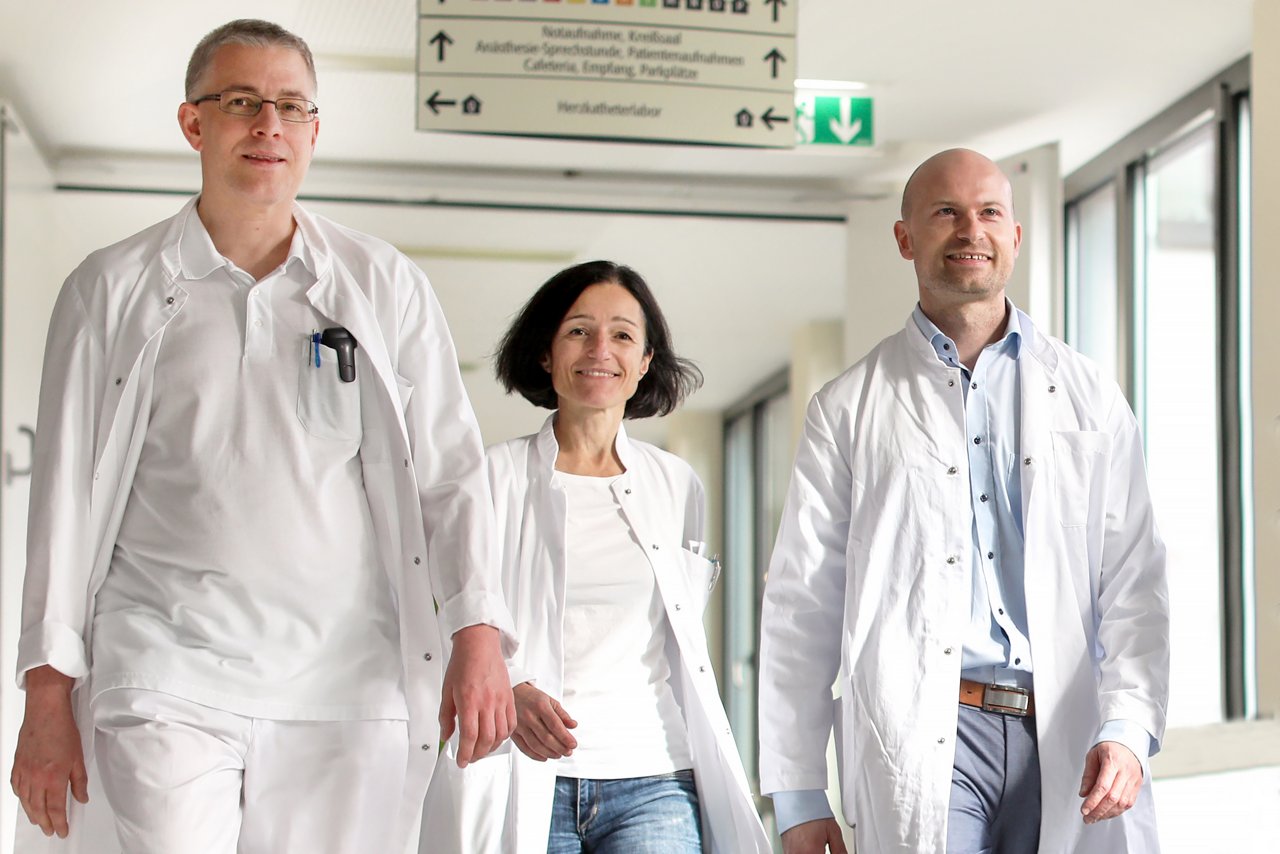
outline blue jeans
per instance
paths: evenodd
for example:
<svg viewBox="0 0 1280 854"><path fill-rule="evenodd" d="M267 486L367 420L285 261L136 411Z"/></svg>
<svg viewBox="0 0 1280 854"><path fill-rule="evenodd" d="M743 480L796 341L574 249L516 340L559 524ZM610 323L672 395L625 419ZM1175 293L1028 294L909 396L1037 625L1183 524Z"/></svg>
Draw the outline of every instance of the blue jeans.
<svg viewBox="0 0 1280 854"><path fill-rule="evenodd" d="M702 854L701 826L697 792L692 770L685 770L656 776L610 780L597 780L557 777L548 854Z"/></svg>

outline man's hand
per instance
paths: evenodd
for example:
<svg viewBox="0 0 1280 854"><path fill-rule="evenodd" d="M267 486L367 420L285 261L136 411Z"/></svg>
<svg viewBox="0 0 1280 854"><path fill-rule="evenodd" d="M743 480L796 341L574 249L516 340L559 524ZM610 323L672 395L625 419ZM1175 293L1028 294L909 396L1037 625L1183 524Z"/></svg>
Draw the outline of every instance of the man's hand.
<svg viewBox="0 0 1280 854"><path fill-rule="evenodd" d="M1132 807L1136 801L1143 782L1143 771L1137 758L1130 749L1117 742L1103 741L1094 746L1087 755L1079 795L1085 799L1081 809L1085 824L1091 824L1120 815Z"/></svg>
<svg viewBox="0 0 1280 854"><path fill-rule="evenodd" d="M498 629L485 625L473 625L457 631L453 636L453 649L444 678L442 700L439 716L442 739L448 739L453 733L456 716L459 737L457 760L460 768L488 754L504 741L515 728L516 716L508 672L501 652Z"/></svg>
<svg viewBox="0 0 1280 854"><path fill-rule="evenodd" d="M827 854L847 854L839 826L834 817L807 822L794 826L783 833L781 837L784 854Z"/></svg>
<svg viewBox="0 0 1280 854"><path fill-rule="evenodd" d="M69 829L67 813L67 785L79 803L88 803L88 778L79 734L74 717L71 698L73 680L45 664L26 673L26 703L24 720L19 734L11 779L11 785L31 823L39 825L46 836L66 837Z"/></svg>
<svg viewBox="0 0 1280 854"><path fill-rule="evenodd" d="M570 755L577 745L576 739L567 731L578 725L558 702L526 681L516 686L514 690L517 723L512 739L519 749L529 757L540 762Z"/></svg>

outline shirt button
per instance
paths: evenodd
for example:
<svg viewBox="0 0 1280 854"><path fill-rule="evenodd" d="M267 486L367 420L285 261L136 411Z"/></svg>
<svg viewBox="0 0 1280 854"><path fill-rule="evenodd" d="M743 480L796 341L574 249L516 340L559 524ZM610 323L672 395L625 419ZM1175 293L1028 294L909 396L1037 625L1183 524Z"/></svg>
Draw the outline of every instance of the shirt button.
<svg viewBox="0 0 1280 854"><path fill-rule="evenodd" d="M978 386L976 382L972 382L974 383L971 383L971 389L976 389Z"/></svg>
<svg viewBox="0 0 1280 854"><path fill-rule="evenodd" d="M418 555L413 558L413 562L416 566L421 564L421 559Z"/></svg>
<svg viewBox="0 0 1280 854"><path fill-rule="evenodd" d="M998 612L1000 615L1004 615L1004 609L1000 608L999 607Z"/></svg>
<svg viewBox="0 0 1280 854"><path fill-rule="evenodd" d="M429 661L433 659L432 653L428 652L423 654L424 660Z"/></svg>
<svg viewBox="0 0 1280 854"><path fill-rule="evenodd" d="M700 665L698 669L700 673L705 673L706 671L706 667L702 665Z"/></svg>
<svg viewBox="0 0 1280 854"><path fill-rule="evenodd" d="M948 380L948 386L952 388L955 384L954 380Z"/></svg>
<svg viewBox="0 0 1280 854"><path fill-rule="evenodd" d="M1015 658L1014 662L1015 664L1019 664L1021 663L1021 659L1019 658Z"/></svg>
<svg viewBox="0 0 1280 854"><path fill-rule="evenodd" d="M652 544L652 548L653 550L657 550L659 549L659 545L657 544Z"/></svg>
<svg viewBox="0 0 1280 854"><path fill-rule="evenodd" d="M166 303L170 305L174 304L175 298L171 296L166 299Z"/></svg>
<svg viewBox="0 0 1280 854"><path fill-rule="evenodd" d="M404 467L408 468L409 466L409 461L406 457L403 461L404 465Z"/></svg>
<svg viewBox="0 0 1280 854"><path fill-rule="evenodd" d="M974 437L973 442L976 445L980 445L982 441L981 437Z"/></svg>
<svg viewBox="0 0 1280 854"><path fill-rule="evenodd" d="M122 384L122 377L118 377L114 379L114 384L118 386Z"/></svg>
<svg viewBox="0 0 1280 854"><path fill-rule="evenodd" d="M980 501L985 503L989 500L987 495L985 494L981 494L980 497Z"/></svg>
<svg viewBox="0 0 1280 854"><path fill-rule="evenodd" d="M994 553L993 551L989 551L988 553L987 551L987 557L990 561L990 559L994 559Z"/></svg>
<svg viewBox="0 0 1280 854"><path fill-rule="evenodd" d="M1030 466L1032 463L1032 458L1028 457L1026 457L1023 461L1025 466Z"/></svg>
<svg viewBox="0 0 1280 854"><path fill-rule="evenodd" d="M682 610L682 607L680 603L676 603L674 606L674 610L678 611Z"/></svg>
<svg viewBox="0 0 1280 854"><path fill-rule="evenodd" d="M951 345L946 343L943 344L943 349L947 351L951 350Z"/></svg>
<svg viewBox="0 0 1280 854"><path fill-rule="evenodd" d="M255 321L255 326L258 327L262 327L264 323L260 320L256 320L258 321Z"/></svg>

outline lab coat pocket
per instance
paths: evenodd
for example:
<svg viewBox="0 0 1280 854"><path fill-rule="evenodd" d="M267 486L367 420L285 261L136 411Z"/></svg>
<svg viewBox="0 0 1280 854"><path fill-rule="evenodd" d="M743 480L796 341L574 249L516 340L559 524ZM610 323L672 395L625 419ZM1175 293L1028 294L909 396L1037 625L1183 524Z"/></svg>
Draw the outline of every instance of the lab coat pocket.
<svg viewBox="0 0 1280 854"><path fill-rule="evenodd" d="M1105 507L1105 494L1112 440L1109 434L1096 431L1056 431L1051 434L1054 453L1055 495L1061 523L1064 527L1076 527L1088 525L1090 511Z"/></svg>
<svg viewBox="0 0 1280 854"><path fill-rule="evenodd" d="M446 851L473 854L500 854L513 849L510 842L513 832L510 819L510 801L513 765L512 743L508 739L496 752L459 769L452 741L446 745L437 763L425 802L420 848L421 854Z"/></svg>
<svg viewBox="0 0 1280 854"><path fill-rule="evenodd" d="M313 347L308 336L307 356L300 371L297 410L299 420L308 432L321 439L345 441L359 441L362 436L362 423L359 384L359 357L357 357L357 376L354 382L344 382L340 380L336 351L324 345Z"/></svg>
<svg viewBox="0 0 1280 854"><path fill-rule="evenodd" d="M680 551L687 586L700 614L704 611L720 574L720 565L718 560L710 560L682 547Z"/></svg>
<svg viewBox="0 0 1280 854"><path fill-rule="evenodd" d="M402 411L407 412L408 406L414 390L414 385L407 379L395 373L396 388L398 395Z"/></svg>

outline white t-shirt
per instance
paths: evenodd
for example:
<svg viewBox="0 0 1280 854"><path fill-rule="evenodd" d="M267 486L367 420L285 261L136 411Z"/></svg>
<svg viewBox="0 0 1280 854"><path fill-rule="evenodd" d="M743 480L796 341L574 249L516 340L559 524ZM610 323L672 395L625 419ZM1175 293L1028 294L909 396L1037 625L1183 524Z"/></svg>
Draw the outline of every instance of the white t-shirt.
<svg viewBox="0 0 1280 854"><path fill-rule="evenodd" d="M639 542L633 537L611 488L612 478L580 476L556 471L555 476L565 489L568 509L566 599L564 617L564 673L562 705L579 724L572 732L579 745L572 755L558 761L557 775L588 779L617 779L656 775L693 767L686 725L670 686L671 669L665 653L669 628L650 565Z"/></svg>
<svg viewBox="0 0 1280 854"><path fill-rule="evenodd" d="M304 294L317 278L300 230L296 230L286 263L257 282L218 253L193 207L179 243L186 303L163 332L145 438L108 574L97 596L94 621L92 692L125 686L158 690L222 710L255 717L299 720L406 719L397 620L388 577L378 561L361 468L359 382L340 383L333 350L321 346L318 369L310 333L334 325L317 313Z"/></svg>

